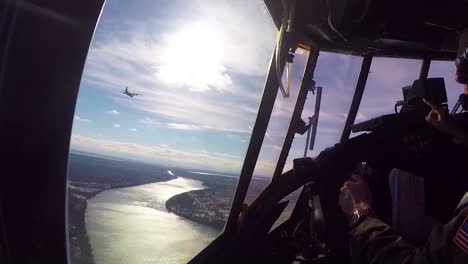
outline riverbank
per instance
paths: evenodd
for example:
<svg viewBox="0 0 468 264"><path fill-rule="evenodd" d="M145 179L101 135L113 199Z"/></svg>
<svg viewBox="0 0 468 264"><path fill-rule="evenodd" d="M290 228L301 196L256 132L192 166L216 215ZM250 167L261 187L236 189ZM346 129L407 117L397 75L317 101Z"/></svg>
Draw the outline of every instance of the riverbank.
<svg viewBox="0 0 468 264"><path fill-rule="evenodd" d="M91 246L88 240L85 224L85 213L88 199L108 188L93 188L79 187L69 182L68 185L68 221L69 239L71 262L74 264L81 264L94 263Z"/></svg>
<svg viewBox="0 0 468 264"><path fill-rule="evenodd" d="M71 258L73 264L93 264L94 262L93 255L86 228L86 217L87 201L102 192L108 190L142 185L152 183L172 180L178 178L172 175L170 178L158 181L150 181L121 184L98 184L94 183L68 182L68 200L69 204L68 211L69 222L68 220L70 252Z"/></svg>
<svg viewBox="0 0 468 264"><path fill-rule="evenodd" d="M173 180L147 184L132 187L107 190L88 200L86 212L86 227L90 243L92 247L95 264L159 263L163 264L180 263L186 263L203 249L219 235L219 231L207 225L197 223L186 219L168 211L165 206L168 199L181 193L206 188L201 182L183 177L178 177Z"/></svg>
<svg viewBox="0 0 468 264"><path fill-rule="evenodd" d="M72 153L70 156L70 164L67 188L68 190L68 217L69 247L72 264L94 264L93 254L86 228L86 218L87 200L107 190L135 186L157 182L168 181L177 178L169 173L166 168L124 160L111 159L104 157L99 157L82 154Z"/></svg>
<svg viewBox="0 0 468 264"><path fill-rule="evenodd" d="M237 184L238 178L231 175L225 175L217 173L212 173L196 172L175 170L176 174L185 177L200 181L207 187L201 190L193 190L176 195L167 200L165 205L167 210L177 215L197 223L206 225L219 231L223 229L229 215L232 200Z"/></svg>
<svg viewBox="0 0 468 264"><path fill-rule="evenodd" d="M212 189L199 190L191 191L179 194L172 197L166 202L166 208L168 211L192 221L210 226L218 230L222 230L226 220L229 215L230 205L230 197L223 197L217 194L217 192Z"/></svg>
<svg viewBox="0 0 468 264"><path fill-rule="evenodd" d="M236 186L237 178L227 177L221 177L213 175L202 177L195 175L189 175L192 177L199 177L198 180L201 180L207 188L202 190L196 190L183 193L171 197L166 203L166 209L171 212L192 221L212 227L218 230L222 230L229 216L229 215ZM258 195L261 191L265 189L269 182L267 178L254 178L251 182L245 201L247 203L251 203Z"/></svg>

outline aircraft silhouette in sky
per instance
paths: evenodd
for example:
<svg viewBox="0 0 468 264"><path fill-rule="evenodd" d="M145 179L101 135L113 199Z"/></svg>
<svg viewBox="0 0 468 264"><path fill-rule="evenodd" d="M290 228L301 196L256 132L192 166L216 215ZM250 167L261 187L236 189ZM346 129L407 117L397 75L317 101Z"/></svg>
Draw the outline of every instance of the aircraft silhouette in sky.
<svg viewBox="0 0 468 264"><path fill-rule="evenodd" d="M123 93L123 94L128 96L132 98L135 96L137 96L141 94L133 93L132 93L128 91L128 87L126 86L125 90L120 91Z"/></svg>

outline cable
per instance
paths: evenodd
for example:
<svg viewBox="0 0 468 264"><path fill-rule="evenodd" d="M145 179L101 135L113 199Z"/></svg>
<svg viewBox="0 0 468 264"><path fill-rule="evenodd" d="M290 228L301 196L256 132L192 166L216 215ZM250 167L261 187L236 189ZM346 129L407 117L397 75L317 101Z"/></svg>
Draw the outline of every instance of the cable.
<svg viewBox="0 0 468 264"><path fill-rule="evenodd" d="M394 110L397 115L398 113L398 106L403 106L404 104L404 100L399 100L395 103L394 108Z"/></svg>
<svg viewBox="0 0 468 264"><path fill-rule="evenodd" d="M280 89L283 97L288 99L290 92L290 88L291 84L290 79L290 63L286 60L285 64L286 70L286 90L283 84L281 70L281 55L283 41L285 32L291 32L292 30L293 20L295 11L296 1L294 0L290 0L289 11L289 15L286 11L283 13L282 22L278 35L275 55L276 73ZM287 0L282 0L283 10L288 10L287 9Z"/></svg>
<svg viewBox="0 0 468 264"><path fill-rule="evenodd" d="M457 101L451 112L451 114L456 114L459 109L461 105L460 100L457 100Z"/></svg>
<svg viewBox="0 0 468 264"><path fill-rule="evenodd" d="M283 38L286 24L286 20L283 19L282 25L281 25L278 37L277 45L276 50L276 61L275 59L276 65L276 73L278 81L279 87L284 98L290 97L289 96L289 86L287 90L285 90L282 80L281 67L281 53ZM288 64L288 62L285 63Z"/></svg>
<svg viewBox="0 0 468 264"><path fill-rule="evenodd" d="M290 0L291 3L289 12L288 27L286 31L289 32L291 32L293 28L293 24L295 12L296 4L296 0Z"/></svg>
<svg viewBox="0 0 468 264"><path fill-rule="evenodd" d="M331 16L331 14L329 14L328 17L328 23L330 27L344 42L348 42L347 38L346 38L337 30L333 24Z"/></svg>

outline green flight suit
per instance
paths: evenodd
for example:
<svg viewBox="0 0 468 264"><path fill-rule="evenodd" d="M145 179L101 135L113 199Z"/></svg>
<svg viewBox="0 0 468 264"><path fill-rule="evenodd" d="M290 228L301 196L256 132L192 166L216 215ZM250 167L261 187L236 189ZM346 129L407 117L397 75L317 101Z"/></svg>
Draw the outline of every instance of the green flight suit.
<svg viewBox="0 0 468 264"><path fill-rule="evenodd" d="M468 192L460 203L455 212L455 217L445 225L434 228L428 238L424 246L420 248L415 247L406 241L389 226L378 219L373 217L369 217L352 229L350 240L352 263L367 263L371 264L384 263L414 264L425 263L453 263L468 264L468 249L461 246L455 242L455 237L459 238L459 233L461 228L468 219Z"/></svg>

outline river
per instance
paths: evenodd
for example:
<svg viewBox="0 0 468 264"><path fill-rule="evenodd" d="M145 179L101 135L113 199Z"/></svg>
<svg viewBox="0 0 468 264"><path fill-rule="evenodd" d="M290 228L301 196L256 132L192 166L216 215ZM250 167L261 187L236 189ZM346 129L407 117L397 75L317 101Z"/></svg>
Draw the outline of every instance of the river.
<svg viewBox="0 0 468 264"><path fill-rule="evenodd" d="M124 188L107 190L88 200L86 215L86 226L91 246L96 264L146 264L186 263L218 236L219 231L211 227L196 223L168 212L165 207L165 202L172 196L185 192L205 188L202 182L180 177L173 180Z"/></svg>

